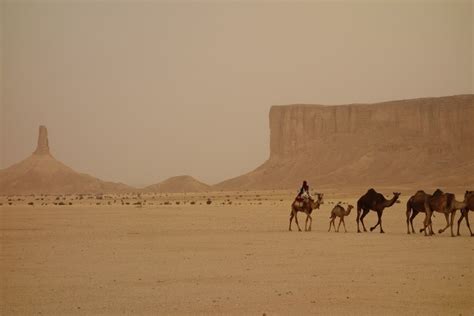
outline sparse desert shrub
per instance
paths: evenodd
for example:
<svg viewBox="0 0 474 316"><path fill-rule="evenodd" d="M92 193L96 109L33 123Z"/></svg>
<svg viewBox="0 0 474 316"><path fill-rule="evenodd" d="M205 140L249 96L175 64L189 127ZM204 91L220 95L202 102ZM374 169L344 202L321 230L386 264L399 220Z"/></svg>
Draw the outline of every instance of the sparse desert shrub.
<svg viewBox="0 0 474 316"><path fill-rule="evenodd" d="M164 204L165 205L169 205L172 204L168 201L165 201Z"/></svg>
<svg viewBox="0 0 474 316"><path fill-rule="evenodd" d="M101 205L101 203L99 202L97 202L96 205Z"/></svg>
<svg viewBox="0 0 474 316"><path fill-rule="evenodd" d="M67 205L65 203L61 201L61 202L58 203L58 205Z"/></svg>
<svg viewBox="0 0 474 316"><path fill-rule="evenodd" d="M138 201L134 203L132 204L134 205L141 205L143 204L139 201Z"/></svg>
<svg viewBox="0 0 474 316"><path fill-rule="evenodd" d="M191 205L195 205L197 203L195 201L191 201L190 203Z"/></svg>
<svg viewBox="0 0 474 316"><path fill-rule="evenodd" d="M126 205L130 205L130 203L128 202L126 202Z"/></svg>
<svg viewBox="0 0 474 316"><path fill-rule="evenodd" d="M206 202L207 205L209 205L213 202L212 201L209 197Z"/></svg>
<svg viewBox="0 0 474 316"><path fill-rule="evenodd" d="M69 205L73 205L73 203L71 202L69 202Z"/></svg>
<svg viewBox="0 0 474 316"><path fill-rule="evenodd" d="M10 202L7 204L11 205L14 203Z"/></svg>
<svg viewBox="0 0 474 316"><path fill-rule="evenodd" d="M180 204L180 201L176 201L175 204L178 205Z"/></svg>
<svg viewBox="0 0 474 316"><path fill-rule="evenodd" d="M34 205L34 202L29 202L28 205Z"/></svg>

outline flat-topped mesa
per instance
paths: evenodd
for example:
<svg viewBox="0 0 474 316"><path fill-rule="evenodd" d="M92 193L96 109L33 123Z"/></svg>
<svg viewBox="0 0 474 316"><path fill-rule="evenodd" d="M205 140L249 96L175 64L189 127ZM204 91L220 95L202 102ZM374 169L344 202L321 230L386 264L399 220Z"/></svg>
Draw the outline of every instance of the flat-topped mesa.
<svg viewBox="0 0 474 316"><path fill-rule="evenodd" d="M34 153L34 154L39 155L49 155L50 153L48 139L47 130L46 126L41 125L39 128L39 133L37 147Z"/></svg>

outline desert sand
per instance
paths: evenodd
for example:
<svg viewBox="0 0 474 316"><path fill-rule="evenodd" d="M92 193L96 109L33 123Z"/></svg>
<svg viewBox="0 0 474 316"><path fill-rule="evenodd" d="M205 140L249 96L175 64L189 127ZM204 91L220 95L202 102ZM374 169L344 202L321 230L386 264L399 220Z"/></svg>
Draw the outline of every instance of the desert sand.
<svg viewBox="0 0 474 316"><path fill-rule="evenodd" d="M383 222L385 233L356 233L355 210L346 218L348 233L328 233L329 214L334 204L340 201L356 205L357 196L328 195L320 210L314 211L312 232L288 232L288 218L293 192L281 191L226 193L114 195L94 196L60 196L0 197L1 263L1 315L41 314L45 315L140 314L242 314L263 315L308 314L397 315L401 314L474 315L473 272L473 242L463 222L461 228L461 237L451 238L448 231L432 237L406 234L405 211L406 194L402 195L401 202L384 211ZM435 230L444 226L444 217L437 215L434 219ZM375 225L376 215L372 211L365 219L369 226ZM421 226L423 213L414 220L416 230ZM300 224L304 222L304 215L299 214Z"/></svg>

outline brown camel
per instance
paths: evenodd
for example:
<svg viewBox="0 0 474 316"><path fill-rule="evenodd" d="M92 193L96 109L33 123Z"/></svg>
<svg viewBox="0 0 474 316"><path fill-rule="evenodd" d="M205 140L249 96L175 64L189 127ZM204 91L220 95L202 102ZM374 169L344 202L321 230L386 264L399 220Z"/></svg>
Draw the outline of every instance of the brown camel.
<svg viewBox="0 0 474 316"><path fill-rule="evenodd" d="M446 219L446 226L437 232L442 233L449 227L451 228L451 236L454 237L453 228L453 223L456 210L465 208L467 203L463 202L456 201L454 194L450 193L444 193L440 190L436 190L435 192L429 200L425 205L426 214L424 222L424 226L419 232L425 232L425 237L427 234L427 227L431 225L431 217L434 212L438 212L444 214ZM451 219L448 218L451 214Z"/></svg>
<svg viewBox="0 0 474 316"><path fill-rule="evenodd" d="M357 202L357 216L356 220L358 233L360 233L359 222L359 218L362 225L365 233L367 231L363 221L364 218L369 212L371 210L376 212L378 216L378 221L376 225L370 228L370 231L372 231L380 224L380 233L384 233L382 226L382 216L384 208L391 207L397 200L401 193L397 192L393 192L394 197L393 195L392 199L388 200L381 194L376 192L374 189L369 189ZM363 212L361 216L361 211Z"/></svg>
<svg viewBox="0 0 474 316"><path fill-rule="evenodd" d="M418 213L426 213L425 205L427 204L432 197L432 195L428 194L421 190L415 193L415 195L411 196L407 202L406 216L407 230L407 234L410 234L410 226L411 224L412 233L416 233L413 226L413 221L415 217L416 217ZM434 234L432 229L432 225L430 225L430 234Z"/></svg>
<svg viewBox="0 0 474 316"><path fill-rule="evenodd" d="M320 205L323 204L323 193L316 193L317 199L315 200L311 198L306 199L295 199L291 206L291 210L289 224L289 231L292 231L291 227L293 216L300 232L301 230L298 222L297 215L298 212L302 212L307 215L305 223L305 231L311 231L312 223L312 219L311 214L314 209L319 209ZM309 227L308 226L308 219L310 220Z"/></svg>
<svg viewBox="0 0 474 316"><path fill-rule="evenodd" d="M461 210L461 216L458 221L457 232L457 236L460 236L460 224L464 218L466 219L466 223L472 237L473 236L474 236L470 227L469 218L468 219L469 211L474 211L474 191L466 191L465 193L465 197L464 202L466 203L466 207L462 209Z"/></svg>
<svg viewBox="0 0 474 316"><path fill-rule="evenodd" d="M335 206L331 212L330 220L329 224L329 228L328 232L331 231L331 225L334 226L335 231L339 233L339 229L342 221L345 231L346 233L347 231L345 224L344 217L349 215L353 207L352 205L348 205L347 210L346 210L339 204ZM336 231L336 229L335 224L334 224L336 217L340 218L338 226Z"/></svg>

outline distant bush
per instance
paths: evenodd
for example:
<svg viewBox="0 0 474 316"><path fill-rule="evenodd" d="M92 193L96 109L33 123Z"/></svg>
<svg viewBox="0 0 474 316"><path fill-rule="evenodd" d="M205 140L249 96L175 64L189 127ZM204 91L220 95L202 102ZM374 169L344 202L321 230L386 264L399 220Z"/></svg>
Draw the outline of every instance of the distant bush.
<svg viewBox="0 0 474 316"><path fill-rule="evenodd" d="M65 203L61 201L61 202L58 203L58 205L67 205Z"/></svg>
<svg viewBox="0 0 474 316"><path fill-rule="evenodd" d="M191 201L190 203L191 205L195 205L197 203L195 201Z"/></svg>
<svg viewBox="0 0 474 316"><path fill-rule="evenodd" d="M34 205L34 202L29 202L28 205Z"/></svg>
<svg viewBox="0 0 474 316"><path fill-rule="evenodd" d="M73 203L71 202L69 202L69 205L73 205Z"/></svg>
<svg viewBox="0 0 474 316"><path fill-rule="evenodd" d="M212 201L209 197L206 202L207 205L209 205L213 202Z"/></svg>
<svg viewBox="0 0 474 316"><path fill-rule="evenodd" d="M178 205L181 203L178 201L175 202L177 206Z"/></svg>

